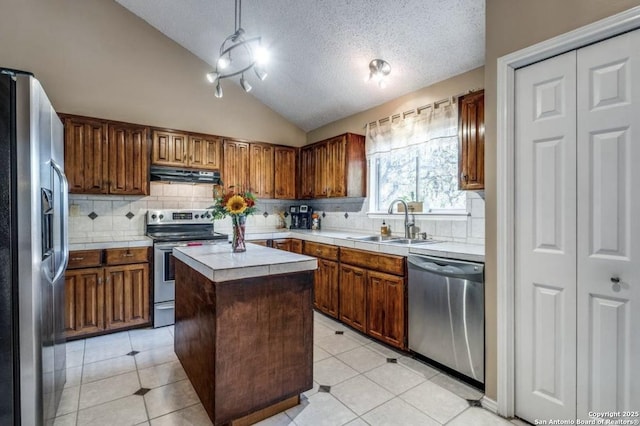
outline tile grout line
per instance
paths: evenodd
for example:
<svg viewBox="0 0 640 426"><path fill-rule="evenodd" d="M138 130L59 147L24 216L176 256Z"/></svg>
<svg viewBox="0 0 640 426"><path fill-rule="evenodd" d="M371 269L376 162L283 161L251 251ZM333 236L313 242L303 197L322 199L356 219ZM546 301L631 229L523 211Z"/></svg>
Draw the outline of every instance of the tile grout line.
<svg viewBox="0 0 640 426"><path fill-rule="evenodd" d="M138 363L136 358L136 354L132 356L134 359L135 370L138 378L138 382L141 389L142 388L142 384L138 367ZM143 405L145 409L145 413L147 422L150 424L150 417L145 397L144 395L140 395L143 401ZM134 351L133 345L131 339L130 331L127 331L127 334L129 342L131 349L131 351Z"/></svg>

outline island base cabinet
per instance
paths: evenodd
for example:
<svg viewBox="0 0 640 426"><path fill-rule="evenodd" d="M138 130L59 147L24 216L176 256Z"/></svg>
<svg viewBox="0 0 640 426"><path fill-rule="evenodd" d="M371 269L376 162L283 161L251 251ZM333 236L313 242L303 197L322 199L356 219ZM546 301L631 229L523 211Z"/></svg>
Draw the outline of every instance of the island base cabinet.
<svg viewBox="0 0 640 426"><path fill-rule="evenodd" d="M176 259L175 264L176 278L175 351L203 405L214 425L223 425L293 397L313 387L313 316L312 301L313 271L307 271L283 275L272 275L218 283L213 281Z"/></svg>
<svg viewBox="0 0 640 426"><path fill-rule="evenodd" d="M406 349L406 315L405 308L406 288L404 278L380 272L367 271L367 333L372 336L384 342L402 349Z"/></svg>

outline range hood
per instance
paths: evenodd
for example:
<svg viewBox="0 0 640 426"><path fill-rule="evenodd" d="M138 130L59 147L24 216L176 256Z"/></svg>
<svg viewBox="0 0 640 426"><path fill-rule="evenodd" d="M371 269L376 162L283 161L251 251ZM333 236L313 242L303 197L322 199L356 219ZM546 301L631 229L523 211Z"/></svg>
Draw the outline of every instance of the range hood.
<svg viewBox="0 0 640 426"><path fill-rule="evenodd" d="M151 181L173 182L193 183L222 184L219 171L209 171L194 169L159 166L152 165L150 169L150 177Z"/></svg>

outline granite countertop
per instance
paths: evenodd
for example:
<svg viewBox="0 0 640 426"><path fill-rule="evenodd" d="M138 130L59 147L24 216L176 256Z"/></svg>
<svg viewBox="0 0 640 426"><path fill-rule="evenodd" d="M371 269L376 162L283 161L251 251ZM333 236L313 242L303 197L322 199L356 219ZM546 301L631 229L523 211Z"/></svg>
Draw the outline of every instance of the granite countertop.
<svg viewBox="0 0 640 426"><path fill-rule="evenodd" d="M100 238L101 241L89 240L85 241L78 239L73 239L69 245L69 251L79 250L83 250L119 248L140 247L147 247L153 245L153 241L151 238L144 236L133 236L129 237Z"/></svg>
<svg viewBox="0 0 640 426"><path fill-rule="evenodd" d="M177 247L172 250L175 258L183 262L212 281L219 282L271 275L317 270L317 260L313 257L293 253L286 251L274 249L248 243L246 252L240 253L232 253L230 244L224 242L217 244L187 247Z"/></svg>
<svg viewBox="0 0 640 426"><path fill-rule="evenodd" d="M448 241L441 241L425 244L415 244L410 246L376 242L355 240L350 237L360 237L375 234L344 231L322 230L318 231L304 230L276 230L272 232L260 232L252 233L250 228L246 236L247 240L290 238L298 238L303 240L371 251L388 254L406 256L410 254L420 254L467 261L480 262L484 263L485 246L481 245L470 244Z"/></svg>

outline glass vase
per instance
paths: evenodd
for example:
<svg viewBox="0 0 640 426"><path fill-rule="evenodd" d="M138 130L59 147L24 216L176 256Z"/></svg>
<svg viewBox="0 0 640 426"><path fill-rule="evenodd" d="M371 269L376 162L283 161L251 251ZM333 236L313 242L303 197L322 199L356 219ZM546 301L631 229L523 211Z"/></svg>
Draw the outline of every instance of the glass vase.
<svg viewBox="0 0 640 426"><path fill-rule="evenodd" d="M232 215L232 226L233 230L232 247L232 251L235 253L242 252L246 252L245 235L245 231L246 215Z"/></svg>

